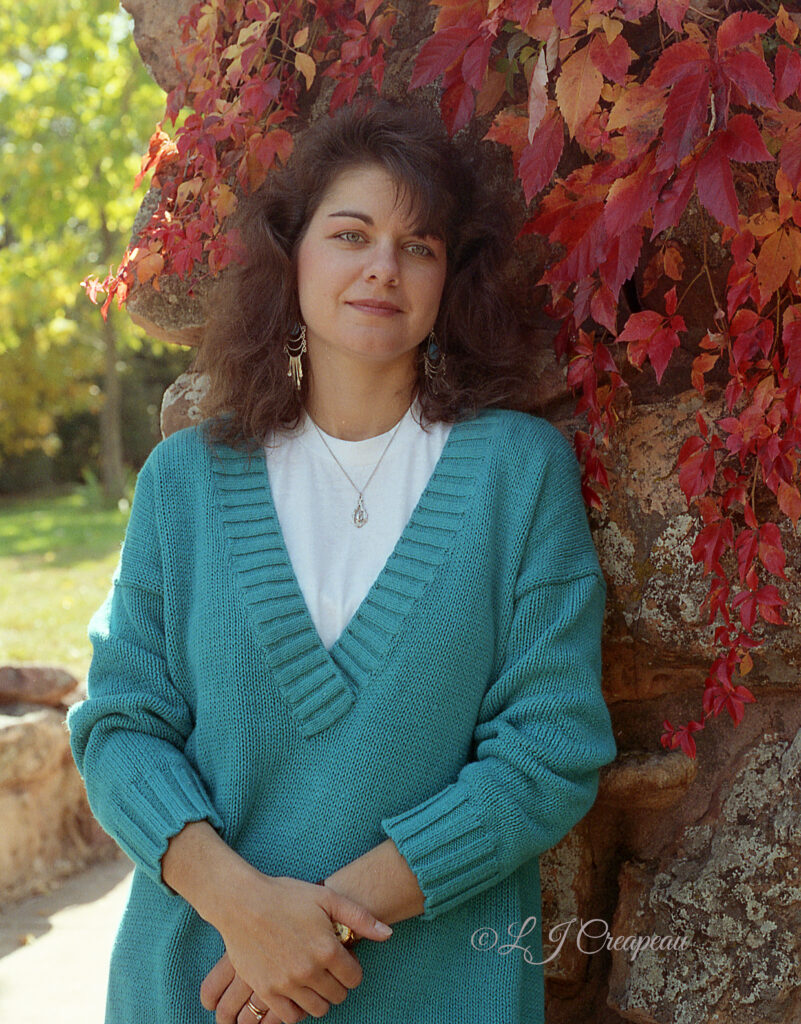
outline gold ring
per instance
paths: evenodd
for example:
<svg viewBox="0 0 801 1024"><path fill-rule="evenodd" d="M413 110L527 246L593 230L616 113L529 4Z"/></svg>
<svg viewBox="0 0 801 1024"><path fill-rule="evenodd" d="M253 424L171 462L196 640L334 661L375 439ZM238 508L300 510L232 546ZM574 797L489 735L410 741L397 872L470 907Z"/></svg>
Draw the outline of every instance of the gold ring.
<svg viewBox="0 0 801 1024"><path fill-rule="evenodd" d="M268 1011L267 1009L262 1010L253 1004L252 1000L248 999L246 1006L256 1018L256 1020L260 1022L264 1017Z"/></svg>
<svg viewBox="0 0 801 1024"><path fill-rule="evenodd" d="M346 949L351 949L355 944L357 940L354 932L349 926L337 921L333 921L333 926L338 938Z"/></svg>

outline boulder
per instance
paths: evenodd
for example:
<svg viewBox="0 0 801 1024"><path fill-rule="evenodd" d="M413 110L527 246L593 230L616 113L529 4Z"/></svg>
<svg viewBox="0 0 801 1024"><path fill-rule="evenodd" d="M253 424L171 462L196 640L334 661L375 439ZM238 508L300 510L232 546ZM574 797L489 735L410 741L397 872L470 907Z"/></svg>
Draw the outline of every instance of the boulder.
<svg viewBox="0 0 801 1024"><path fill-rule="evenodd" d="M0 705L18 702L51 706L60 706L78 686L78 681L68 672L62 669L36 665L0 666Z"/></svg>
<svg viewBox="0 0 801 1024"><path fill-rule="evenodd" d="M28 705L16 705L14 713L0 714L0 855L0 905L45 889L56 880L66 876L94 861L114 854L116 847L95 822L88 805L83 784L72 759L63 712L52 708L35 709Z"/></svg>

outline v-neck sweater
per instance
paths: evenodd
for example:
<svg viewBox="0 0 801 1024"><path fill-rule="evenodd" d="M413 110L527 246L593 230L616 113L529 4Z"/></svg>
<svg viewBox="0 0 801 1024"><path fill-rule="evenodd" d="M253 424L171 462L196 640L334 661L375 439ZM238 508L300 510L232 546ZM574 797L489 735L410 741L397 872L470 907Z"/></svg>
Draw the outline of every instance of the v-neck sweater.
<svg viewBox="0 0 801 1024"><path fill-rule="evenodd" d="M356 442L328 436L306 415L295 430L275 432L265 447L270 487L283 539L296 578L313 623L326 648L330 649L354 614L394 548L441 454L451 425L437 422L424 428L419 421L420 409L415 403L388 432ZM353 516L359 499L366 513L364 524L357 526Z"/></svg>
<svg viewBox="0 0 801 1024"><path fill-rule="evenodd" d="M422 915L395 923L390 940L356 947L364 979L324 1020L349 1024L542 1024L544 1011L538 855L556 843L588 810L596 796L599 767L613 759L616 746L600 687L600 637L605 589L580 495L578 467L569 445L551 425L525 414L494 410L454 424L437 465L391 556L341 636L328 652L313 627L282 541L263 455L207 443L202 426L177 432L156 447L139 475L131 516L111 592L89 627L94 649L86 699L69 714L73 751L97 819L136 863L131 892L112 957L106 1024L211 1024L198 996L201 979L223 952L220 935L161 880L160 861L169 841L188 821L207 819L243 857L264 873L315 881L391 837L417 878L425 899ZM506 946L525 920L537 920L516 948Z"/></svg>

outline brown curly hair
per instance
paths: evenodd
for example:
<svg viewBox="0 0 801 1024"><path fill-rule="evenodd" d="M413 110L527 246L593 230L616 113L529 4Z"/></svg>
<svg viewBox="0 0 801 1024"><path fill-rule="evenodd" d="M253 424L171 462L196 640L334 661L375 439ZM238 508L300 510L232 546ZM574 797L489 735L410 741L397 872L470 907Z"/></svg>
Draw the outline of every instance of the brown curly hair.
<svg viewBox="0 0 801 1024"><path fill-rule="evenodd" d="M306 400L307 377L298 391L289 378L284 343L300 317L296 285L296 254L306 228L332 182L342 171L369 164L387 171L412 208L416 232L441 237L446 245L446 280L434 330L445 361L445 377L434 390L424 371L422 342L418 354L416 393L424 422L452 421L473 415L482 408L502 405L518 393L525 373L520 333L506 290L503 272L514 237L510 210L491 193L474 146L470 155L447 136L438 118L428 108L381 100L370 105L354 104L332 117L323 117L297 137L294 152L285 167L271 173L262 188L240 200L235 223L244 249L245 261L230 268L212 294L196 369L209 375L211 384L204 406L211 418L206 426L211 439L241 447L257 447L278 427L293 427L299 422Z"/></svg>

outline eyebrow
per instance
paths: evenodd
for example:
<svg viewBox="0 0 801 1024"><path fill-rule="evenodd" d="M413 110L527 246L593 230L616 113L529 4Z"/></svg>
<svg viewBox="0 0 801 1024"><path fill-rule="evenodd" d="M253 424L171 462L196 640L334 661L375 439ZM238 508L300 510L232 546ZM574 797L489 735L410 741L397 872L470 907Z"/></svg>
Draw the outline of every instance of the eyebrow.
<svg viewBox="0 0 801 1024"><path fill-rule="evenodd" d="M362 221L371 226L375 223L369 215L356 211L342 210L344 211L339 211L329 214L329 217L350 217L362 220Z"/></svg>
<svg viewBox="0 0 801 1024"><path fill-rule="evenodd" d="M329 214L329 218L343 217L347 217L359 219L370 226L374 225L373 219L367 214L358 211L346 210L342 210ZM430 232L423 230L413 232L425 238L432 238L444 242L444 240L440 234L435 232Z"/></svg>

